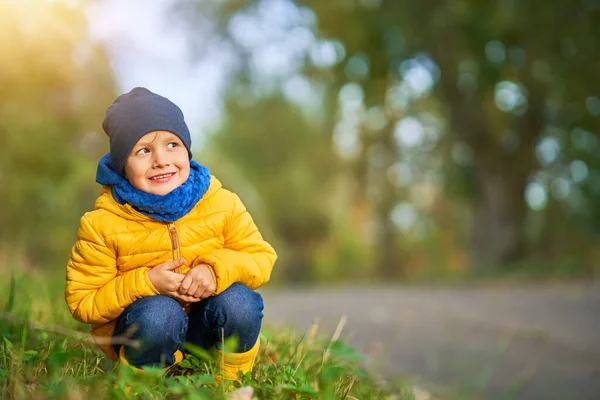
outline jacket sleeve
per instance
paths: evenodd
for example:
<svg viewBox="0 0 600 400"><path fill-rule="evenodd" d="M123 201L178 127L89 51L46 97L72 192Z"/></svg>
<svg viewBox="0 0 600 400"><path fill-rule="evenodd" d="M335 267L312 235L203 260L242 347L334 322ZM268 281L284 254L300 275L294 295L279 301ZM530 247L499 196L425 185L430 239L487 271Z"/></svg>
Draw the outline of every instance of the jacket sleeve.
<svg viewBox="0 0 600 400"><path fill-rule="evenodd" d="M195 260L194 265L204 263L212 267L212 271L215 278L216 286L215 294L219 294L236 282L242 283L252 289L256 289L269 281L272 269L277 256L271 245L263 239L252 218L237 195L233 194L233 209L224 229L225 244L223 248L201 255Z"/></svg>
<svg viewBox="0 0 600 400"><path fill-rule="evenodd" d="M102 324L118 318L125 308L136 300L140 298L159 294L151 283L147 274L148 268L141 267L119 275L117 267L115 252L107 246L103 237L99 235L84 215L81 220L78 235L78 239L72 250L66 273L66 300L73 317L81 322L93 324Z"/></svg>

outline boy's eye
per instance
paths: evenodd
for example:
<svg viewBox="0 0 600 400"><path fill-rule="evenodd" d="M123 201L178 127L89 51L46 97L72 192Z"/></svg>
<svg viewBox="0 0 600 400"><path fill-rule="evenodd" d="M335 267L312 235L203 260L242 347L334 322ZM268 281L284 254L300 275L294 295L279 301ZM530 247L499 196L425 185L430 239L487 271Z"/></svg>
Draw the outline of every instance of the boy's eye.
<svg viewBox="0 0 600 400"><path fill-rule="evenodd" d="M146 154L150 152L151 151L147 148L143 148L141 149L140 149L135 153L139 155L143 154Z"/></svg>
<svg viewBox="0 0 600 400"><path fill-rule="evenodd" d="M174 148L178 146L178 143L174 142L170 142L167 146L169 148Z"/></svg>

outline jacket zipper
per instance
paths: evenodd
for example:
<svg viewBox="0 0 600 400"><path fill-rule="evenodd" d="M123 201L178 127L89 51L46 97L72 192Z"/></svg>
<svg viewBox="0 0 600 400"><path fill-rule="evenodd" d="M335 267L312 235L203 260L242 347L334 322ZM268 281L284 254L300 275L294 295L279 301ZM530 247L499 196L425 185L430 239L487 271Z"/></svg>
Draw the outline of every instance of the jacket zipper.
<svg viewBox="0 0 600 400"><path fill-rule="evenodd" d="M177 260L181 258L180 253L179 242L177 234L177 231L174 225L175 224L170 223L168 226L169 229L172 246L173 256L173 260ZM179 267L176 271L176 272L180 272L180 268Z"/></svg>
<svg viewBox="0 0 600 400"><path fill-rule="evenodd" d="M179 242L176 228L173 223L169 223L168 225L172 246L173 256L173 260L177 260L181 258ZM184 310L190 304L181 300L178 300ZM177 273L182 273L183 266L173 271Z"/></svg>

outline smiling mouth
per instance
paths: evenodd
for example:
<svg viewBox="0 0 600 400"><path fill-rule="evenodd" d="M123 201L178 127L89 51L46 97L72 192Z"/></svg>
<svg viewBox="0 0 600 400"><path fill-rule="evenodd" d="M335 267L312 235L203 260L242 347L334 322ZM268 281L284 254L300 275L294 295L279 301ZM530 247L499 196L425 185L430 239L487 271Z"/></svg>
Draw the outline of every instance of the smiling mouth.
<svg viewBox="0 0 600 400"><path fill-rule="evenodd" d="M175 173L167 173L165 174L157 175L149 178L149 180L156 182L163 182L168 181L171 177L175 175Z"/></svg>

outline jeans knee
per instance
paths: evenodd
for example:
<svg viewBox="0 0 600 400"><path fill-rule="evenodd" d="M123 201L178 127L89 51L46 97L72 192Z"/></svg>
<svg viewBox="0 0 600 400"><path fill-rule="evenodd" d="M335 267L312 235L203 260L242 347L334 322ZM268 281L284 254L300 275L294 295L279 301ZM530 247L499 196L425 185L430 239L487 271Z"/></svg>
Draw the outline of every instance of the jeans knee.
<svg viewBox="0 0 600 400"><path fill-rule="evenodd" d="M133 335L149 346L172 346L179 347L184 340L188 322L186 314L177 301L167 296L155 296L137 300L140 301L144 300L137 308L127 315L127 324L131 326L135 324L137 332Z"/></svg>
<svg viewBox="0 0 600 400"><path fill-rule="evenodd" d="M231 324L240 327L245 327L254 326L261 323L263 316L263 312L264 306L262 296L241 283L235 283L225 291L214 298L216 303L214 307L221 310L221 312L226 318L227 324Z"/></svg>
<svg viewBox="0 0 600 400"><path fill-rule="evenodd" d="M233 283L228 289L216 296L210 297L205 309L207 322L215 329L219 330L224 329L226 337L241 332L260 329L263 313L263 303L262 296L246 286L240 283Z"/></svg>

